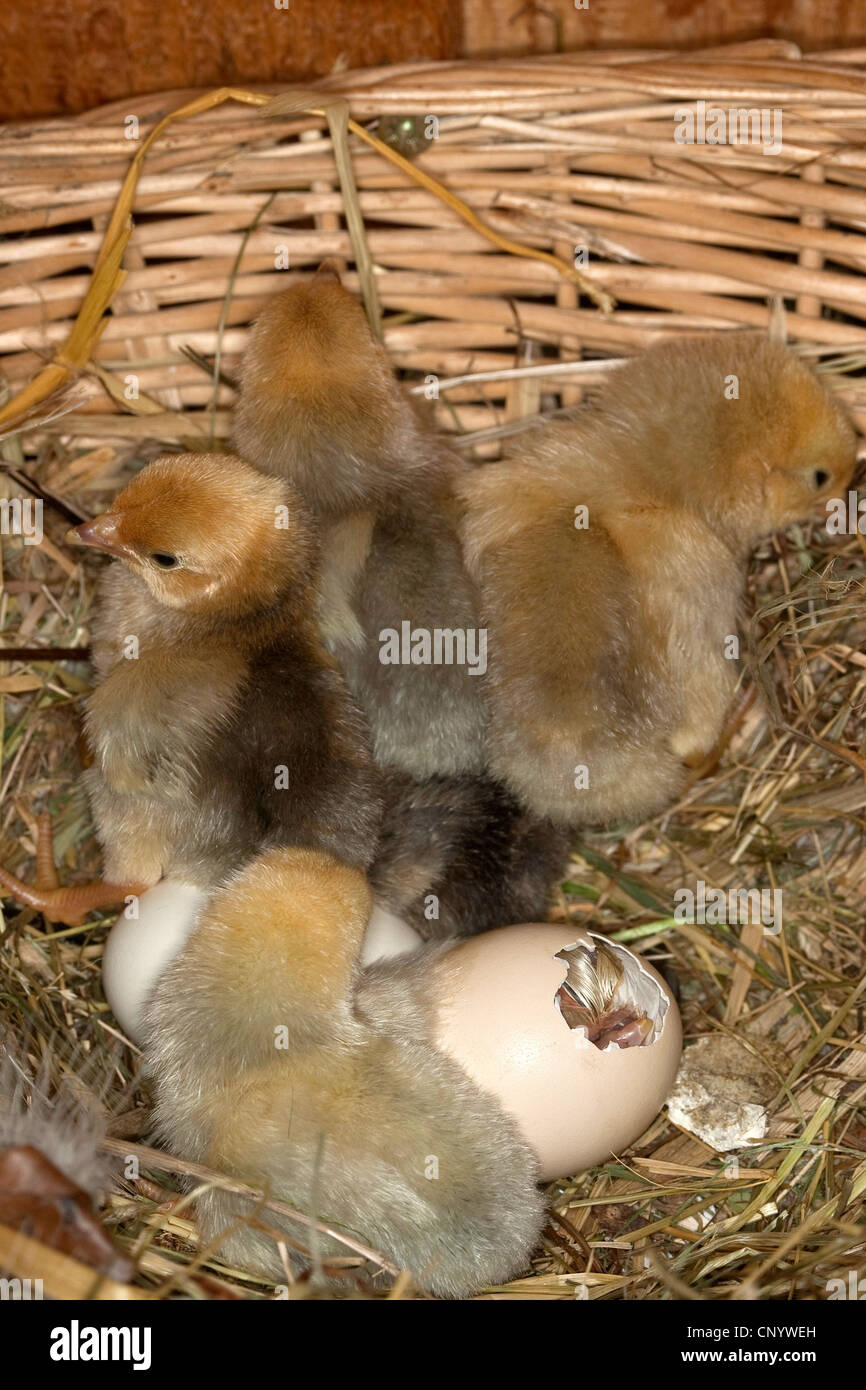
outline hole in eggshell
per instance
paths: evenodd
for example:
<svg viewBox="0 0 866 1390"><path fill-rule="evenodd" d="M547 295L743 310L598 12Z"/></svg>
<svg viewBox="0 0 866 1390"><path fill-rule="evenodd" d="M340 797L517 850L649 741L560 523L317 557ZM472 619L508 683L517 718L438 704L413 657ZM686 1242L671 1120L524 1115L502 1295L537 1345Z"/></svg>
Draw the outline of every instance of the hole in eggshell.
<svg viewBox="0 0 866 1390"><path fill-rule="evenodd" d="M668 999L658 985L640 966L636 958L611 941L592 935L593 946L581 942L557 952L555 956L567 965L567 974L555 997L557 1008L570 1029L582 1031L587 1040L603 1051L613 1046L621 1048L651 1045L659 1035L668 1009Z"/></svg>

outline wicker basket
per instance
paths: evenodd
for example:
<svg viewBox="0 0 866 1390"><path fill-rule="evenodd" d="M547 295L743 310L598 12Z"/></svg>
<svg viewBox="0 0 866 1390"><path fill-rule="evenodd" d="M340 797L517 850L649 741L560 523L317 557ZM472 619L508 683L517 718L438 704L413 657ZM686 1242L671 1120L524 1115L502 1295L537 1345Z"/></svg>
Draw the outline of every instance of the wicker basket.
<svg viewBox="0 0 866 1390"><path fill-rule="evenodd" d="M505 253L438 196L353 134L349 146L389 349L400 366L422 379L436 375L443 424L466 433L501 434L510 420L577 400L614 359L665 335L748 327L765 330L782 305L788 339L846 373L840 390L862 426L866 425L866 389L853 374L866 357L866 53L858 51L805 60L791 44L766 41L699 55L584 54L512 61L417 65L347 74L318 85L319 97L345 96L355 121L409 138L414 163L460 196L500 235L559 256L618 301L611 313L598 309L551 262ZM309 270L328 254L344 260L349 287L357 287L358 236L350 230L327 122L318 116L269 115L231 99L184 120L169 122L143 157L132 206L134 226L122 260L128 272L92 349L69 358L76 389L58 418L47 401L24 442L29 453L45 430L81 443L151 439L175 444L227 433L233 374L249 320L292 270ZM156 121L190 98L177 91L103 108L83 117L6 127L0 138L0 354L11 397L65 347L132 156ZM766 141L709 143L735 109L763 115ZM684 143L690 112L708 141Z"/></svg>

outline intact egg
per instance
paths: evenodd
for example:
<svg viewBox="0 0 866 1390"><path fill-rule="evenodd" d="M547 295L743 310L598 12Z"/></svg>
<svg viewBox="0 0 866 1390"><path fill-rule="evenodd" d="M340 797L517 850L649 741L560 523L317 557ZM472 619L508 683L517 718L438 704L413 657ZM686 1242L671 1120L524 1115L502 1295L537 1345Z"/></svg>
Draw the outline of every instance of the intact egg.
<svg viewBox="0 0 866 1390"><path fill-rule="evenodd" d="M566 925L509 926L463 941L432 963L430 974L438 1043L484 1091L493 1093L512 1116L539 1158L542 1180L549 1181L605 1161L637 1139L660 1110L673 1083L683 1045L678 1006L661 976L646 962L609 939Z"/></svg>
<svg viewBox="0 0 866 1390"><path fill-rule="evenodd" d="M103 988L111 1009L128 1036L138 1043L143 1041L141 1015L145 999L171 960L179 953L189 936L208 895L201 890L180 880L164 879L140 895L117 920L109 934L103 955Z"/></svg>

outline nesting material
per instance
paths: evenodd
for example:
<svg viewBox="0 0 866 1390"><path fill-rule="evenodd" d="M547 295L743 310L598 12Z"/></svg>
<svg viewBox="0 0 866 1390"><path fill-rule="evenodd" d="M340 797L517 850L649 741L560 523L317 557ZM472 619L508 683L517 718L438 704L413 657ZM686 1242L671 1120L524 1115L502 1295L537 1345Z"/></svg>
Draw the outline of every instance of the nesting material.
<svg viewBox="0 0 866 1390"><path fill-rule="evenodd" d="M105 1126L95 1096L88 1102L67 1083L65 1094L49 1096L49 1070L43 1066L36 1078L28 1079L23 1055L11 1052L11 1039L0 1036L0 1223L54 1250L71 1256L111 1279L128 1280L135 1266L115 1245L93 1206L108 1180L108 1166L99 1148Z"/></svg>

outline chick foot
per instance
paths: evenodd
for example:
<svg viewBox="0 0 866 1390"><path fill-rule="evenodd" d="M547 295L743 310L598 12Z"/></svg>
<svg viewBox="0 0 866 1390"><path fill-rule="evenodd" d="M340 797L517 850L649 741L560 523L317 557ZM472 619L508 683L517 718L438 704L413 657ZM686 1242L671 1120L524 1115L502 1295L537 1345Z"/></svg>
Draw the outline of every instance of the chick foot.
<svg viewBox="0 0 866 1390"><path fill-rule="evenodd" d="M0 867L0 897L9 895L24 905L38 909L49 922L72 927L80 927L94 910L122 905L128 896L140 894L146 888L144 884L121 885L100 880L64 887L60 885L54 858L53 831L50 816L43 812L36 819L36 876L33 884L26 883Z"/></svg>

